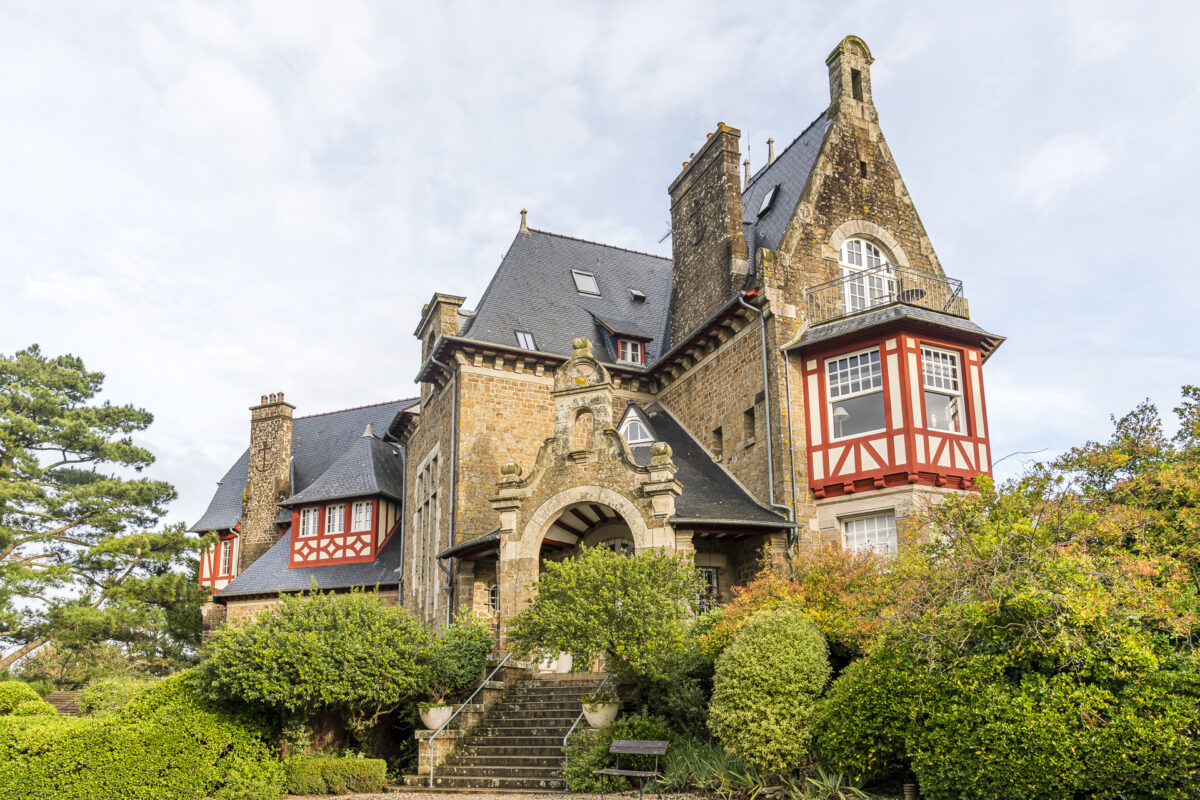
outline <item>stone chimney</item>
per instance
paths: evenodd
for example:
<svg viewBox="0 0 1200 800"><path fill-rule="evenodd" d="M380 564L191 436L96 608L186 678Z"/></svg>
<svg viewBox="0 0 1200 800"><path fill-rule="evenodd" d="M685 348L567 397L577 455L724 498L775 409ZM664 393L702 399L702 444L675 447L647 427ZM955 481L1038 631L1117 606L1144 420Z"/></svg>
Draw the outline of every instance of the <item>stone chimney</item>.
<svg viewBox="0 0 1200 800"><path fill-rule="evenodd" d="M774 148L775 141L772 137L767 140L768 150L768 164L773 163L775 159L775 155Z"/></svg>
<svg viewBox="0 0 1200 800"><path fill-rule="evenodd" d="M238 571L239 575L278 539L278 528L275 521L281 511L276 504L292 495L291 478L291 456L294 405L284 401L284 393L262 395L260 404L251 407L250 449L247 485L243 499Z"/></svg>
<svg viewBox="0 0 1200 800"><path fill-rule="evenodd" d="M831 104L828 114L831 118L839 111L845 111L854 116L869 120L874 111L871 93L870 67L873 58L865 42L857 36L850 35L845 37L826 59L829 73Z"/></svg>
<svg viewBox="0 0 1200 800"><path fill-rule="evenodd" d="M670 343L671 347L706 319L739 290L750 268L749 254L743 232L740 170L739 131L719 122L716 130L684 167L669 189L671 201L674 283L670 309Z"/></svg>

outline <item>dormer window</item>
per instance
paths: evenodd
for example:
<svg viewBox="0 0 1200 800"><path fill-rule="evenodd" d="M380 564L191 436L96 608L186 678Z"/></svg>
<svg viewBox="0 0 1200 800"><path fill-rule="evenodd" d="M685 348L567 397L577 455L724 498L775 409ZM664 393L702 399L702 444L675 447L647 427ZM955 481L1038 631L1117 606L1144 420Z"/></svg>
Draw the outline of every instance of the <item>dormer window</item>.
<svg viewBox="0 0 1200 800"><path fill-rule="evenodd" d="M339 534L344 532L345 514L345 508L344 504L334 504L326 507L325 530L325 534Z"/></svg>
<svg viewBox="0 0 1200 800"><path fill-rule="evenodd" d="M642 342L632 339L622 338L618 340L618 361L622 363L637 364L644 364L644 347Z"/></svg>
<svg viewBox="0 0 1200 800"><path fill-rule="evenodd" d="M847 314L892 302L896 293L895 280L892 275L887 258L881 249L871 242L861 239L849 239L842 246L839 259L843 281L843 304Z"/></svg>
<svg viewBox="0 0 1200 800"><path fill-rule="evenodd" d="M639 303L644 303L647 299L645 294L641 291L636 289L629 289L632 300Z"/></svg>
<svg viewBox="0 0 1200 800"><path fill-rule="evenodd" d="M535 339L532 333L525 331L515 331L516 337L519 347L530 350L536 350L537 347Z"/></svg>
<svg viewBox="0 0 1200 800"><path fill-rule="evenodd" d="M757 215L760 218L769 212L772 206L778 192L779 184L775 184L767 193L764 197L760 205Z"/></svg>
<svg viewBox="0 0 1200 800"><path fill-rule="evenodd" d="M300 524L299 533L300 537L305 538L316 536L318 532L318 524L320 509L316 508L308 508L300 510Z"/></svg>
<svg viewBox="0 0 1200 800"><path fill-rule="evenodd" d="M637 415L631 415L621 430L622 435L629 445L649 443L655 441L648 428Z"/></svg>
<svg viewBox="0 0 1200 800"><path fill-rule="evenodd" d="M571 270L572 274L578 293L596 296L600 296L600 292L597 282L593 273L579 270Z"/></svg>

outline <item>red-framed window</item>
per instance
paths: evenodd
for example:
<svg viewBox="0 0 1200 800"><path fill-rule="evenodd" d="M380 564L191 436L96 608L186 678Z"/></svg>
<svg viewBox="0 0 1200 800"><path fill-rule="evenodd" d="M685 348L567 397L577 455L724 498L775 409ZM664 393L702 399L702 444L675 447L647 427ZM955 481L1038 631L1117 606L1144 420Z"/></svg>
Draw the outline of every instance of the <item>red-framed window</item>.
<svg viewBox="0 0 1200 800"><path fill-rule="evenodd" d="M622 338L618 338L618 361L623 363L642 364L645 362L644 344L640 341L635 339Z"/></svg>

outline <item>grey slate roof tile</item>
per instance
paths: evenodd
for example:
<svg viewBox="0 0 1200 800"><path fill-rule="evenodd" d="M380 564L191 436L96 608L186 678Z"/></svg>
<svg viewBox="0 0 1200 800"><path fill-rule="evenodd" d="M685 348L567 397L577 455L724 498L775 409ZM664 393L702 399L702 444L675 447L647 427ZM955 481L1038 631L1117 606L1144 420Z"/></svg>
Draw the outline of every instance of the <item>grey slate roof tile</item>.
<svg viewBox="0 0 1200 800"><path fill-rule="evenodd" d="M743 193L743 219L747 226L744 230L749 251L753 255L758 247L777 249L817 159L829 123L823 111L772 163L766 165L751 177L751 183ZM779 189L768 212L760 218L757 213L765 196L777 184Z"/></svg>
<svg viewBox="0 0 1200 800"><path fill-rule="evenodd" d="M289 531L227 586L214 596L214 600L221 602L241 596L307 591L315 580L318 587L323 590L357 587L394 586L399 585L402 554L399 532L394 533L375 560L369 563L317 566L289 567L292 531Z"/></svg>
<svg viewBox="0 0 1200 800"><path fill-rule="evenodd" d="M386 443L372 435L362 435L314 482L280 504L289 507L335 499L347 499L375 495L383 495L402 502L404 498L403 471L403 452L401 448Z"/></svg>
<svg viewBox="0 0 1200 800"><path fill-rule="evenodd" d="M298 492L303 491L321 476L361 435L369 423L378 432L385 432L399 413L415 401L409 399L295 418L293 425L292 449L293 463L293 489ZM249 452L248 448L219 482L218 488L205 513L189 530L195 532L230 529L239 522L243 497L248 475ZM280 515L280 522L286 522L289 517L286 512Z"/></svg>
<svg viewBox="0 0 1200 800"><path fill-rule="evenodd" d="M812 327L804 332L793 348L799 348L853 334L889 323L901 321L912 321L973 335L983 341L983 355L985 360L1005 338L986 331L971 320L908 304L894 303L885 307L826 322Z"/></svg>

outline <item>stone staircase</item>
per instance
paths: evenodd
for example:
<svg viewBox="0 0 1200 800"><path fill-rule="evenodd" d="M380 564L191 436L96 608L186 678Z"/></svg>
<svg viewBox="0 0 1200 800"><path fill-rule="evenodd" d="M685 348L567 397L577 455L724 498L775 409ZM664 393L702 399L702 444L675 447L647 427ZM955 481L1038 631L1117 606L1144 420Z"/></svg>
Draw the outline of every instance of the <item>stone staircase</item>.
<svg viewBox="0 0 1200 800"><path fill-rule="evenodd" d="M603 674L565 674L534 677L510 687L477 724L461 733L455 750L434 772L433 787L451 789L560 790L564 789L562 739L581 712L580 695L596 689L604 678ZM425 774L405 776L404 785L409 787L428 786L429 776Z"/></svg>

